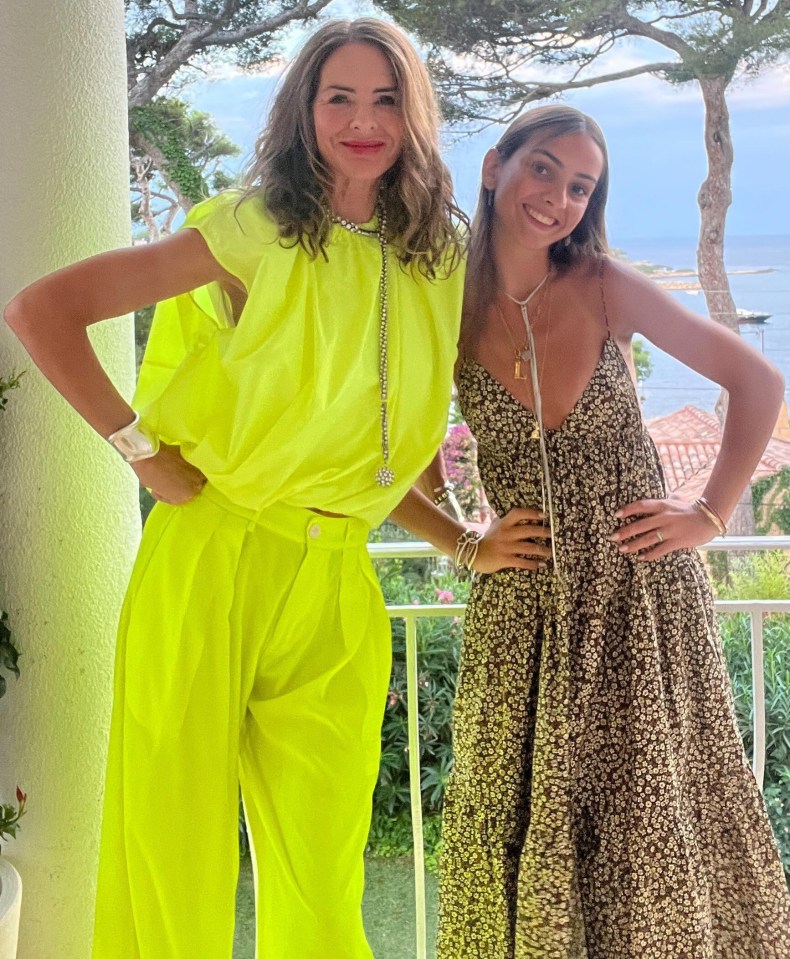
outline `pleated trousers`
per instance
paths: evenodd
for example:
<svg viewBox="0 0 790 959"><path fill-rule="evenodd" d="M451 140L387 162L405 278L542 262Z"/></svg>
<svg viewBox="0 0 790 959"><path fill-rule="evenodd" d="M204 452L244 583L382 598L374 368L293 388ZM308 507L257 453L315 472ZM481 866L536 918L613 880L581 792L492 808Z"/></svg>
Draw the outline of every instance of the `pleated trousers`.
<svg viewBox="0 0 790 959"><path fill-rule="evenodd" d="M279 503L253 518L207 487L198 498L179 508L158 503L149 517L121 617L98 883L93 959L231 959L238 860L238 797L241 784L256 877L257 959L371 959L361 920L364 852L379 761L380 731L390 671L390 630L379 587L366 550L367 525L360 520L332 518Z"/></svg>

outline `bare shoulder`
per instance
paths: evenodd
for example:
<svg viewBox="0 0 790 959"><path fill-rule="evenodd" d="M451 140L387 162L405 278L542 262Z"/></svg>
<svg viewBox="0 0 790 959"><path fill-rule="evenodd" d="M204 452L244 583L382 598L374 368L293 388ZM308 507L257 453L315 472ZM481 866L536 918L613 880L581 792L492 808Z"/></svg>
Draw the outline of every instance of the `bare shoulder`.
<svg viewBox="0 0 790 959"><path fill-rule="evenodd" d="M625 341L638 331L642 320L647 317L670 310L677 311L677 305L667 293L654 281L627 263L612 256L603 258L600 270L600 278L602 293L605 299L610 325L616 338Z"/></svg>

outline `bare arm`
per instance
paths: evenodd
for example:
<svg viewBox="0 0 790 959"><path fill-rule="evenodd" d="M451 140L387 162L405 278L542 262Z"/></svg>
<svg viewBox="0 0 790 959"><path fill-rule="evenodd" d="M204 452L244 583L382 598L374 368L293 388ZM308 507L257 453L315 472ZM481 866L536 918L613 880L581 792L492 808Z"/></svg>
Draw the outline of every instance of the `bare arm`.
<svg viewBox="0 0 790 959"><path fill-rule="evenodd" d="M615 334L619 340L629 340L632 333L637 332L674 357L727 390L729 398L720 451L704 493L705 497L726 522L732 513L771 436L782 401L784 381L778 369L738 336L717 323L686 310L653 282L622 264L609 262L606 273L606 295ZM650 515L629 527L629 535L661 529L664 545L645 554L645 558L654 558L680 546L699 545L715 534L715 528L695 509L679 522L675 514L659 518L658 528ZM651 504L651 511L660 501L642 501L627 507L622 514L624 519L639 514L640 504ZM643 548L649 543L634 541L629 551Z"/></svg>
<svg viewBox="0 0 790 959"><path fill-rule="evenodd" d="M543 524L542 513L532 509L512 509L503 519L495 519L481 540L474 566L476 572L490 573L505 568L514 568L534 570L545 566L552 553L547 541L551 533ZM389 517L396 523L450 555L454 555L459 536L464 533L466 527L439 509L416 488L412 488Z"/></svg>
<svg viewBox="0 0 790 959"><path fill-rule="evenodd" d="M237 287L239 282L220 267L197 231L189 229L156 243L108 252L77 263L42 278L21 291L6 307L3 315L42 372L83 418L104 438L133 420L133 412L102 368L90 342L86 329L91 325L215 281ZM183 461L174 447L164 447L156 457L133 465L140 480L169 502L181 502L193 495L202 479L198 471Z"/></svg>

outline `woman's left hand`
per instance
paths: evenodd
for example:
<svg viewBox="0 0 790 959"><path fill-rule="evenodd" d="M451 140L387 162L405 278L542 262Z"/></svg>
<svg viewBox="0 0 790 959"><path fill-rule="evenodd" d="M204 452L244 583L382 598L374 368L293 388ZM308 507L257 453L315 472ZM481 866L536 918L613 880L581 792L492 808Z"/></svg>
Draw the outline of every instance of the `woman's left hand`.
<svg viewBox="0 0 790 959"><path fill-rule="evenodd" d="M708 542L718 533L710 520L692 504L675 497L664 499L645 499L636 501L623 507L615 514L618 519L628 521L608 539L618 546L621 553L634 556L637 561L648 561L658 559L677 549L696 547Z"/></svg>

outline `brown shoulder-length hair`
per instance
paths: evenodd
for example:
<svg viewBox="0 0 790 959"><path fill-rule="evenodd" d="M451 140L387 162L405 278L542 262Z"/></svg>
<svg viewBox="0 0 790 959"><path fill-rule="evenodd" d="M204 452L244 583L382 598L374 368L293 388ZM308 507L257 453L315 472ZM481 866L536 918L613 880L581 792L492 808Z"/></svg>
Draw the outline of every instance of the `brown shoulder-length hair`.
<svg viewBox="0 0 790 959"><path fill-rule="evenodd" d="M386 210L388 231L403 264L413 264L429 278L456 266L461 259L461 227L469 223L454 201L451 177L440 155L438 142L439 112L427 69L404 34L390 24L373 18L328 21L309 38L289 66L271 108L268 123L259 136L244 178L244 198L257 194L278 226L281 238L301 245L311 256L326 255L326 244L332 224L329 210L333 176L318 151L313 118L313 108L324 63L333 52L347 43L367 43L379 49L389 62L400 94L405 133L399 160L382 177L381 196Z"/></svg>
<svg viewBox="0 0 790 959"><path fill-rule="evenodd" d="M525 145L537 145L556 138L577 133L587 133L601 150L604 162L601 175L590 197L584 216L569 236L551 245L549 249L549 260L556 270L562 271L585 258L599 258L608 252L605 223L605 209L608 193L609 169L607 146L601 129L592 118L573 107L563 104L550 104L527 111L510 124L494 147L504 163ZM471 342L490 304L496 295L497 273L492 250L492 231L494 211L493 192L481 184L471 228L466 276L462 326L464 343Z"/></svg>

